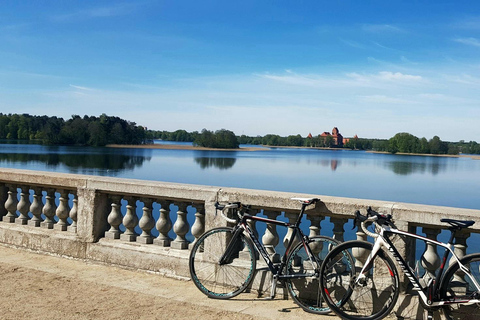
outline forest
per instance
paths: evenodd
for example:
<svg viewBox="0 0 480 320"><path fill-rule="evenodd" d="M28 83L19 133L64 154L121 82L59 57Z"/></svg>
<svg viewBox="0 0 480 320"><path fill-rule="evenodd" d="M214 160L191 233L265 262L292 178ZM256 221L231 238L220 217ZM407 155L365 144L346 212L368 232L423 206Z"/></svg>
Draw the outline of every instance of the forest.
<svg viewBox="0 0 480 320"><path fill-rule="evenodd" d="M85 115L83 118L77 115L73 115L67 122L63 118L43 116L34 116L27 114L9 114L7 115L0 113L0 139L36 141L48 145L68 145L91 146L104 146L108 144L141 144L146 142L146 128L139 126L132 122L104 114L98 117Z"/></svg>

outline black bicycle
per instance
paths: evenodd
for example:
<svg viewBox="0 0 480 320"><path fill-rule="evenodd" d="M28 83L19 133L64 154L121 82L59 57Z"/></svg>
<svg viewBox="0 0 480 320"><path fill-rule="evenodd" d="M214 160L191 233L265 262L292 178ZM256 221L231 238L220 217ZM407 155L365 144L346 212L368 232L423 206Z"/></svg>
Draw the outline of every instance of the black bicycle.
<svg viewBox="0 0 480 320"><path fill-rule="evenodd" d="M335 248L326 256L321 269L323 291L325 300L335 313L343 319L350 319L354 320L367 319L372 320L381 319L389 314L394 307L399 295L399 275L391 256L395 259L403 272L409 280L423 307L428 310L428 319L433 319L433 312L442 309L447 319L480 319L480 253L470 254L460 258L454 253L454 241L456 232L473 225L475 221L469 221L449 219L441 219L441 222L448 224L451 235L447 244L418 235L399 230L395 227L391 215L382 215L369 208L366 216L361 215L357 210L356 217L365 233L375 239L374 243L357 240L345 242ZM424 241L446 249L438 273L427 281L418 279L420 275L408 265L399 253L391 238L396 235L403 236ZM368 230L366 226L366 222L375 223L375 233ZM452 258L448 267L447 260L450 255Z"/></svg>
<svg viewBox="0 0 480 320"><path fill-rule="evenodd" d="M319 283L319 274L321 263L330 249L340 243L331 237L319 236L309 237L302 232L300 225L304 213L307 206L317 203L320 199L312 198L293 198L302 204L297 220L292 224L286 222L254 216L249 214L251 206L243 205L239 202L230 203L226 205L216 204L216 208L221 211L222 217L235 226L231 227L218 227L205 232L197 241L192 248L189 260L189 264L191 277L198 289L211 298L220 299L228 299L236 296L251 287L256 273L256 264L257 256L255 248L262 257L273 276L270 298L274 298L278 281L284 284L293 300L307 312L323 314L331 311L323 301ZM247 222L249 220L274 224L292 229L290 240L279 263L274 263L264 246ZM227 217L224 212L228 209L232 209L230 213L237 217L233 219Z"/></svg>

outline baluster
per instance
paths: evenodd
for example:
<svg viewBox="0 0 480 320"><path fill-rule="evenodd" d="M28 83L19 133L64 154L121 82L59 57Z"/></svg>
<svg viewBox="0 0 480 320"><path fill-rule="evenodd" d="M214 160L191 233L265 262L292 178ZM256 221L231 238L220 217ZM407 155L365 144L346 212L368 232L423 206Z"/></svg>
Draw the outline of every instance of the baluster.
<svg viewBox="0 0 480 320"><path fill-rule="evenodd" d="M311 221L311 224L309 228L310 231L309 236L311 238L315 236L320 235L320 228L321 230L320 224L324 217L320 216L309 216L311 215L307 216L307 219ZM311 248L313 254L317 255L322 251L323 247L323 242L314 242L310 244L310 248Z"/></svg>
<svg viewBox="0 0 480 320"><path fill-rule="evenodd" d="M262 241L265 247L268 254L270 255L273 262L280 262L280 255L276 252L275 247L279 242L279 238L278 233L276 229L276 225L271 223L267 223L267 227L265 233L262 238ZM275 211L270 211L264 210L264 214L270 219L275 219L280 213Z"/></svg>
<svg viewBox="0 0 480 320"><path fill-rule="evenodd" d="M28 214L30 206L29 193L29 187L25 186L21 186L20 200L17 205L17 211L21 214L15 219L15 223L23 225L27 225L29 219Z"/></svg>
<svg viewBox="0 0 480 320"><path fill-rule="evenodd" d="M59 221L55 224L54 229L56 230L65 231L67 230L68 224L67 220L69 216L70 206L69 208L68 201L68 194L69 194L67 190L66 190L61 189L57 191L60 193L59 204L56 211L56 215L59 219Z"/></svg>
<svg viewBox="0 0 480 320"><path fill-rule="evenodd" d="M16 186L12 185L7 185L8 191L7 193L8 195L7 201L5 203L5 209L9 212L5 215L7 216L2 217L2 221L10 223L14 223L16 218L17 218L17 212L16 214L18 200L17 197L17 190Z"/></svg>
<svg viewBox="0 0 480 320"><path fill-rule="evenodd" d="M122 224L123 218L122 211L121 213L120 209L122 205L121 203L122 197L117 195L113 195L115 196L111 196L111 201L112 201L110 213L108 214L107 221L110 226L109 230L105 232L105 238L112 239L120 239L120 234L122 233L120 230L120 225Z"/></svg>
<svg viewBox="0 0 480 320"><path fill-rule="evenodd" d="M69 213L69 216L72 221L72 224L66 229L70 232L72 232L76 233L77 231L77 225L78 205L78 197L76 193L73 193L74 199L73 197L72 203L72 207Z"/></svg>
<svg viewBox="0 0 480 320"><path fill-rule="evenodd" d="M331 221L334 225L333 232L334 233L333 238L341 242L345 241L344 240L344 226L348 219L340 218L330 218L330 223Z"/></svg>
<svg viewBox="0 0 480 320"><path fill-rule="evenodd" d="M140 236L137 240L138 242L148 244L153 244L153 238L151 234L151 230L155 227L155 222L153 218L152 213L153 207L152 209L153 199L143 199L144 205L143 210L143 214L139 222L139 227L143 230Z"/></svg>
<svg viewBox="0 0 480 320"><path fill-rule="evenodd" d="M156 224L156 228L159 232L159 236L154 240L154 244L160 245L161 246L166 247L170 246L171 240L168 235L172 227L172 222L170 218L170 207L171 201L161 200L157 202L159 202L161 206L159 219Z"/></svg>
<svg viewBox="0 0 480 320"><path fill-rule="evenodd" d="M5 204L7 200L8 196L8 189L5 184L0 183L0 221L2 221L2 218L7 214L7 210L5 208Z"/></svg>
<svg viewBox="0 0 480 320"><path fill-rule="evenodd" d="M285 250L288 246L290 241L294 242L293 243L292 248L299 242L298 233L297 235L293 240L292 238L293 232L293 228L288 228L287 233L284 238L283 242ZM288 219L289 223L293 225L297 220L299 214L295 212L285 212L284 216Z"/></svg>
<svg viewBox="0 0 480 320"><path fill-rule="evenodd" d="M194 242L189 245L190 250L192 247L198 239L205 231L205 208L203 203L196 203L192 205L197 209L197 210L195 214L195 221L191 229L191 233L195 238Z"/></svg>
<svg viewBox="0 0 480 320"><path fill-rule="evenodd" d="M56 209L55 200L55 190L53 189L47 189L47 194L45 198L45 204L43 207L42 212L45 216L45 220L41 223L41 227L49 229L53 229L55 223L54 218Z"/></svg>
<svg viewBox="0 0 480 320"><path fill-rule="evenodd" d="M421 259L421 264L424 268L426 272L422 279L424 280L425 284L428 284L429 280L435 278L435 272L440 266L440 258L437 252L437 247L435 244L428 242L426 244L426 248ZM426 235L428 239L436 240L438 235L442 231L439 229L435 229L423 227L422 230Z"/></svg>
<svg viewBox="0 0 480 320"><path fill-rule="evenodd" d="M460 230L462 231L457 231L455 238L454 251L455 253L458 257L460 259L466 255L467 245L467 240L470 236L470 232L466 230ZM454 276L455 281L457 281L459 287L466 287L465 274L466 273L461 272L457 272ZM450 259L450 264L453 264L455 261L455 259Z"/></svg>
<svg viewBox="0 0 480 320"><path fill-rule="evenodd" d="M249 219L248 218L247 223L247 224L253 232L256 237L258 238L258 232L256 228L256 221ZM240 258L245 259L249 259L250 257L250 253L249 253L247 248L246 247L239 253ZM253 216L255 216L261 211L258 209L250 209L249 213ZM254 250L255 258L257 261L259 258L259 254L257 250Z"/></svg>
<svg viewBox="0 0 480 320"><path fill-rule="evenodd" d="M105 232L105 237L111 239L120 239L121 232L119 228L123 220L123 216L120 209L121 207L121 196L117 195L110 196L112 201L111 206L111 210L107 218L107 222L111 225L109 230Z"/></svg>
<svg viewBox="0 0 480 320"><path fill-rule="evenodd" d="M137 238L138 234L134 230L138 224L139 220L136 214L136 198L132 197L127 197L126 199L128 203L126 207L126 213L123 219L123 224L126 229L124 233L120 235L120 239L131 242L135 242Z"/></svg>
<svg viewBox="0 0 480 320"><path fill-rule="evenodd" d="M256 221L254 221L250 219L248 219L247 222L248 226L250 227L254 234L257 238L259 237L257 228L256 227ZM250 215L255 216L259 214L261 210L259 209L250 209Z"/></svg>
<svg viewBox="0 0 480 320"><path fill-rule="evenodd" d="M189 226L188 222L186 218L187 212L187 204L185 203L178 204L177 218L175 223L173 229L177 236L175 240L171 243L171 247L175 249L188 249L188 242L185 237L189 230Z"/></svg>
<svg viewBox="0 0 480 320"><path fill-rule="evenodd" d="M32 213L33 217L28 222L28 226L40 227L40 225L43 219L41 217L43 205L42 198L43 197L41 188L37 187L32 187L34 191L33 197L33 201L30 206L30 212Z"/></svg>
<svg viewBox="0 0 480 320"><path fill-rule="evenodd" d="M356 249L352 251L352 254L355 259L355 265L356 269L362 268L368 256L368 254L365 249ZM363 230L361 227L361 222L357 220L357 225L356 223L357 229L356 236L357 240L366 241L367 241L367 235Z"/></svg>

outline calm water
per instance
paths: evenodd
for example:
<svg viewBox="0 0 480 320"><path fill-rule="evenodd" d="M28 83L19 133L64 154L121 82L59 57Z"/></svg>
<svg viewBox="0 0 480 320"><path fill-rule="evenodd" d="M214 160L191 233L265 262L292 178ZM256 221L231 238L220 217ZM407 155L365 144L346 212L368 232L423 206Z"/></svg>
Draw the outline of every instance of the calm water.
<svg viewBox="0 0 480 320"><path fill-rule="evenodd" d="M360 151L293 149L283 148L267 149L263 151L249 152L142 149L125 149L78 147L53 147L38 145L0 143L0 167L15 168L96 175L228 187L236 187L370 199L480 209L480 201L478 194L480 187L480 161L467 158L451 158L374 154Z"/></svg>

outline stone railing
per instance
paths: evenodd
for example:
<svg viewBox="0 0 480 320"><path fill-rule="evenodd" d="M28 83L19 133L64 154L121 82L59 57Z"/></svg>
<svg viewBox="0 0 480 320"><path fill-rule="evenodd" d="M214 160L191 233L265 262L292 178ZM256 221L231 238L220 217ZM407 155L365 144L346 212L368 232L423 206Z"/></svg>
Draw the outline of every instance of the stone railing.
<svg viewBox="0 0 480 320"><path fill-rule="evenodd" d="M398 228L423 233L435 240L446 226L440 223L442 217L475 220L477 224L457 236L455 250L461 256L468 253L467 244L477 238L480 231L480 210L463 209L315 195L191 185L44 172L7 169L0 169L0 243L44 252L156 272L175 277L189 277L188 266L189 247L206 230L227 223L215 213L214 202L240 201L253 206L253 212L274 219L293 221L297 216L300 205L291 197L317 197L322 200L313 208L306 211L304 231L311 236L321 234L332 236L339 240L366 239L366 235L361 231L351 232L353 213L356 209L364 210L369 206L381 212L392 214ZM284 250L284 243L289 235L287 230L277 230L276 225L253 226L273 257ZM422 263L427 278L439 266L440 258L435 247L428 244L423 252ZM414 261L416 242L401 243L402 251L409 261ZM406 310L414 305L407 296L398 305ZM418 310L408 311L414 316Z"/></svg>

